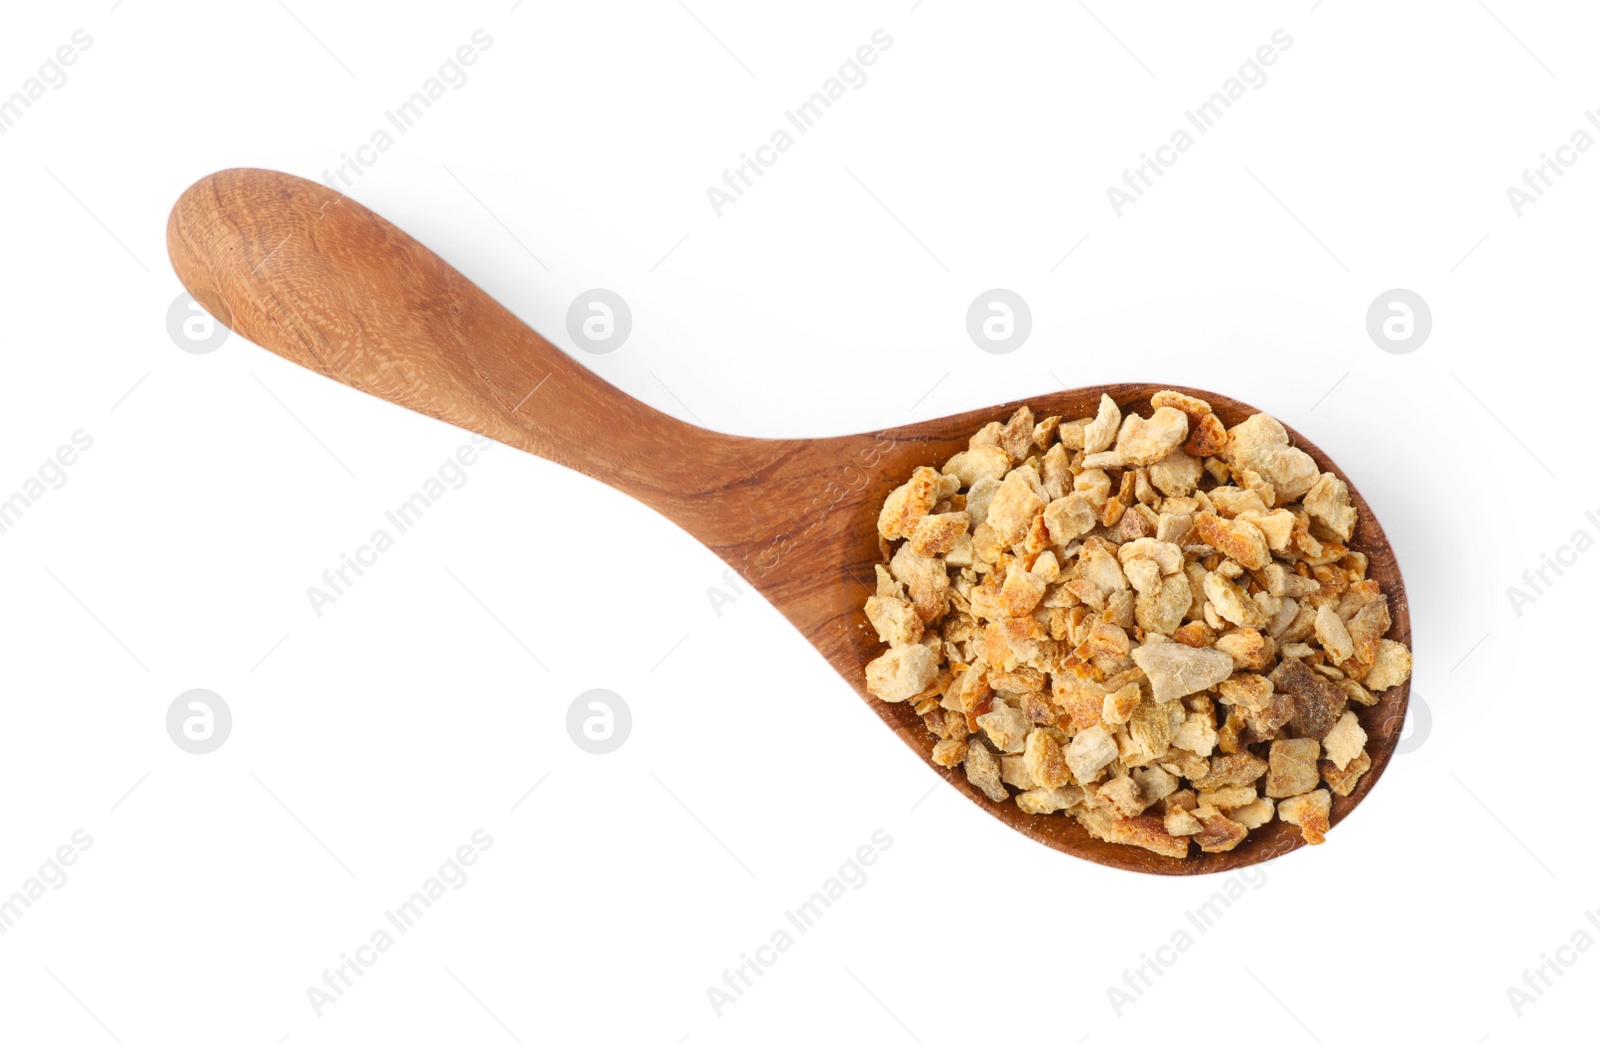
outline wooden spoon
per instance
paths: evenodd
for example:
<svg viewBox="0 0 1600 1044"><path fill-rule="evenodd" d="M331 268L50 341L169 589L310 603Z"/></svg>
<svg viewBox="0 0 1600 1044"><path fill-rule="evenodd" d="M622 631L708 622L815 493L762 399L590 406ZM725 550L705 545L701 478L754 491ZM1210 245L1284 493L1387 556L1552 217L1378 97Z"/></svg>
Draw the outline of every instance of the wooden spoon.
<svg viewBox="0 0 1600 1044"><path fill-rule="evenodd" d="M1065 815L1033 816L983 797L962 775L929 762L932 741L910 704L886 704L865 694L864 666L884 650L862 613L881 557L875 519L885 496L921 464L938 467L988 421L1007 419L1017 402L874 433L813 440L748 438L712 432L666 415L618 391L560 351L421 244L378 215L322 185L278 172L235 168L206 177L185 192L169 216L168 249L177 275L197 300L236 333L296 363L370 394L577 470L648 504L713 550L789 619L885 724L958 790L1008 826L1056 850L1108 866L1156 874L1183 875L1231 870L1283 854L1303 844L1296 827L1278 821L1256 831L1234 851L1176 860L1097 840ZM1373 764L1350 797L1334 797L1332 819L1336 824L1364 798L1386 766L1401 731L1410 684L1388 691L1376 708L1358 708ZM1389 596L1394 639L1410 645L1409 607L1394 554L1370 508L1350 484L1361 522L1353 546L1369 555L1369 573ZM1026 400L1037 416L1092 417L1101 393L1146 413L1157 384L1120 384L1049 393ZM1258 411L1214 392L1179 389L1207 400L1230 427ZM1289 434L1324 469L1349 479L1307 439Z"/></svg>

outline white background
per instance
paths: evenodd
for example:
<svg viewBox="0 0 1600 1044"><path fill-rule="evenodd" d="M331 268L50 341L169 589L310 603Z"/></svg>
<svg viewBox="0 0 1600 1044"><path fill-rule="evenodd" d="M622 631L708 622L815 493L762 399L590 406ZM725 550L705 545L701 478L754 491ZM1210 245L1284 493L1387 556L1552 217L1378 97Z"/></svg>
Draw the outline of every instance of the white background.
<svg viewBox="0 0 1600 1044"><path fill-rule="evenodd" d="M0 498L12 494L79 428L94 444L0 539L5 666L0 896L20 887L80 828L94 843L0 939L0 1036L78 1041L765 1040L1188 1039L1364 1040L1401 1018L1440 1041L1573 1039L1591 1034L1600 954L1587 950L1531 1005L1506 993L1600 908L1592 874L1593 554L1516 615L1505 592L1600 509L1593 478L1593 248L1600 156L1587 154L1519 217L1505 191L1571 135L1597 100L1593 13L1576 4L1303 1L1300 5L843 3L395 4L103 1L8 10L0 42L0 98L82 28L93 46L0 137L6 353L0 405ZM532 457L496 448L320 619L305 595L468 437L300 370L234 336L211 355L180 352L165 325L179 286L164 256L165 217L183 187L217 168L253 164L321 179L479 28L494 40L470 73L364 174L351 193L423 240L588 367L665 412L743 435L800 436L871 430L1072 385L1137 378L1214 388L1277 414L1337 458L1383 518L1408 579L1417 656L1410 747L1328 844L1267 864L1208 932L1184 918L1227 881L1150 879L1081 863L1020 838L940 785L758 595L712 608L724 566L673 526L615 492ZM879 28L894 39L870 73L721 217L705 194ZM480 827L495 839L466 879L320 1014L306 993ZM1145 196L1117 217L1105 193L1280 28L1294 44ZM717 1010L707 993L880 828L893 845L738 1001ZM991 286L1020 292L1034 314L1030 340L1007 356L980 353L964 329L968 304ZM624 295L635 329L613 355L576 353L564 324L573 296L595 286ZM163 724L174 697L198 686L228 701L234 731L213 754L180 751ZM1365 330L1368 305L1395 286L1427 299L1433 333L1413 354L1380 352ZM580 752L564 725L573 698L599 687L627 700L634 729L615 754ZM1114 1006L1107 989L1185 928L1195 942L1136 1003ZM615 624L642 588L655 614L637 634Z"/></svg>

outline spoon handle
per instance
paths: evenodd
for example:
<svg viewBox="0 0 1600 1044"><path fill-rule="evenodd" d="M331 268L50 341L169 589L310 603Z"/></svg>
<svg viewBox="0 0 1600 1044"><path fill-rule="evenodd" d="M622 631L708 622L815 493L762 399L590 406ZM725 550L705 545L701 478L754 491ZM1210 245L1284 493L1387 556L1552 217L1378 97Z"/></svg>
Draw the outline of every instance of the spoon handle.
<svg viewBox="0 0 1600 1044"><path fill-rule="evenodd" d="M684 524L685 499L739 478L735 457L768 457L744 445L767 443L714 433L677 420L633 399L579 365L416 240L380 216L329 188L294 176L268 170L232 169L207 176L184 192L168 219L168 250L177 275L200 304L240 335L282 357L362 391L540 456L605 482Z"/></svg>

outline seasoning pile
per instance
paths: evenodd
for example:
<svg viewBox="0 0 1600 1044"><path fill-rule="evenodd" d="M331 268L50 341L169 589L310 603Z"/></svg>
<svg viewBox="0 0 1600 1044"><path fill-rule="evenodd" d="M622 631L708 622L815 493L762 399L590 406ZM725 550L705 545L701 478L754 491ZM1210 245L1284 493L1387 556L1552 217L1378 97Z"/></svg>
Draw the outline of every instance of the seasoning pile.
<svg viewBox="0 0 1600 1044"><path fill-rule="evenodd" d="M912 703L933 737L936 764L957 767L993 802L1013 800L1024 813L1073 815L1094 837L1184 859L1193 840L1202 852L1227 852L1275 817L1297 825L1308 843L1323 842L1334 793L1348 796L1371 764L1354 704L1371 707L1410 676L1410 650L1385 636L1391 624L1387 595L1367 576L1367 556L1350 548L1358 517L1345 484L1291 444L1283 425L1261 412L1228 430L1206 401L1169 390L1151 396L1149 417L1123 411L1106 395L1092 419L1035 418L1027 407L982 429L938 471L921 467L885 501L877 523L885 556L865 615L888 649L865 669L868 692L879 700Z"/></svg>

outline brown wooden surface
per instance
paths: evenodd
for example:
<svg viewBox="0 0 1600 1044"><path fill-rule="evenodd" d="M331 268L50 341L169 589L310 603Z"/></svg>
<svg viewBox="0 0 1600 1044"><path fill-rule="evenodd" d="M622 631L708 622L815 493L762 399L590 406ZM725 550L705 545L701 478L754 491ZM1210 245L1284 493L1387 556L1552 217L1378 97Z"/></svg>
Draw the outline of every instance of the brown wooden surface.
<svg viewBox="0 0 1600 1044"><path fill-rule="evenodd" d="M1179 875L1225 871L1275 857L1302 845L1297 828L1274 820L1228 854L1194 854L1182 861L1096 840L1064 815L1029 816L1009 802L996 806L965 781L928 761L933 742L908 704L885 704L865 695L864 666L882 650L862 611L880 557L875 524L881 501L919 465L939 466L987 421L1005 421L1021 401L871 434L809 440L754 439L712 432L669 417L618 391L546 341L436 255L379 216L324 186L277 172L239 169L208 176L185 192L169 217L168 248L177 275L198 301L236 332L283 357L363 391L572 468L645 502L700 540L737 570L795 625L886 725L963 794L1016 830L1052 848L1107 866L1150 873ZM1361 520L1352 546L1370 555L1370 574L1390 597L1393 639L1411 645L1408 605L1398 565L1380 526L1350 477L1292 428L1293 442L1348 483ZM1384 770L1400 735L1410 682L1359 712L1373 765L1350 797L1333 797L1335 825L1364 798ZM1044 394L1025 400L1037 416L1092 417L1101 391L1148 414L1148 396L1168 384L1120 384ZM1257 410L1213 391L1179 388L1207 400L1230 427Z"/></svg>

